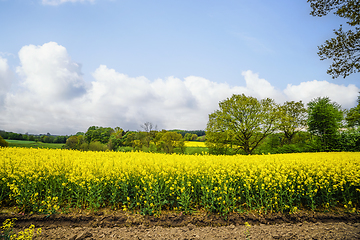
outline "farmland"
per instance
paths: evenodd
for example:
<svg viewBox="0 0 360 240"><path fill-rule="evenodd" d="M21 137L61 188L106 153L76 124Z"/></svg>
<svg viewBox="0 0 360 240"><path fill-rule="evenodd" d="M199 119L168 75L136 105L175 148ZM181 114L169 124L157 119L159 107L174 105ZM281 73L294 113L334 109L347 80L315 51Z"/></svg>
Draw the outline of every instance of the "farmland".
<svg viewBox="0 0 360 240"><path fill-rule="evenodd" d="M55 149L60 148L65 144L53 143L45 143L38 141L39 142L34 141L18 140L11 140L7 139L6 141L9 143L9 147L17 147L36 148L48 148Z"/></svg>
<svg viewBox="0 0 360 240"><path fill-rule="evenodd" d="M185 141L185 146L188 147L200 147L204 148L206 147L205 142L188 141Z"/></svg>
<svg viewBox="0 0 360 240"><path fill-rule="evenodd" d="M23 212L55 213L67 208L90 209L94 210L105 207L137 212L146 215L158 215L165 210L178 211L189 213L199 210L225 215L236 212L257 211L262 213L281 212L295 212L300 209L322 210L337 207L347 208L350 213L358 211L360 195L360 153L312 153L271 155L237 156L187 155L172 155L138 152L123 153L119 152L83 152L71 150L23 148L0 148L0 163L2 167L0 172L1 206L16 206Z"/></svg>

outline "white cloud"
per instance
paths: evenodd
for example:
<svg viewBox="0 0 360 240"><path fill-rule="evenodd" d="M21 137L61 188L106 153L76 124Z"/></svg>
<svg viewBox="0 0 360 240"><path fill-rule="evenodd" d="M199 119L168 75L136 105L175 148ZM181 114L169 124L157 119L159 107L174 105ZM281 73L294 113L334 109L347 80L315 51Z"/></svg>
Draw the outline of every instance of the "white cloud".
<svg viewBox="0 0 360 240"><path fill-rule="evenodd" d="M283 102L285 101L285 97L281 91L280 90L276 90L274 86L271 85L268 81L264 79L260 79L257 73L253 73L250 69L247 71L241 72L245 79L246 83L246 87L248 90L250 95L259 99L267 98L271 98L275 100L277 102Z"/></svg>
<svg viewBox="0 0 360 240"><path fill-rule="evenodd" d="M347 108L355 106L359 90L355 85L344 86L322 81L310 81L295 85L289 84L285 90L278 90L266 80L249 70L242 73L245 81L245 86L230 86L225 83L217 83L198 76L190 76L183 79L172 77L152 81L143 76L137 77L130 77L104 65L100 65L92 74L94 80L86 85L82 77L80 65L72 61L65 48L53 42L38 46L28 45L19 50L20 65L16 70L22 79L20 86L13 86L10 94L10 84L7 77L11 72L6 60L0 57L0 84L7 87L0 88L0 100L3 99L3 106L0 110L0 126L7 131L61 134L73 134L79 131L85 131L91 125L119 127L132 130L140 129L140 125L147 121L157 124L159 128L172 129L204 129L208 120L208 115L218 108L218 103L234 94L245 94L259 99L269 97L280 103L289 100L302 101L306 103L315 97L327 96Z"/></svg>
<svg viewBox="0 0 360 240"><path fill-rule="evenodd" d="M297 85L288 84L286 89L284 91L288 99L296 101L302 100L305 103L307 103L313 99L319 97L329 97L333 101L337 102L339 104L344 108L351 108L355 106L357 97L360 89L355 86L356 85L350 84L347 86L330 83L326 81L320 81L315 80L311 81L303 82L301 84Z"/></svg>
<svg viewBox="0 0 360 240"><path fill-rule="evenodd" d="M132 129L138 129L141 124L149 120L161 128L173 128L202 129L210 111L214 110L222 96L227 97L231 96L230 89L228 85L213 83L205 79L191 76L183 80L173 77L151 81L144 77L132 78L102 65L92 74L95 80L87 95L87 101L84 105L97 111L93 119L96 122L107 121L108 125L117 125ZM217 87L223 85L226 93L222 93L222 88L214 89ZM207 96L202 95L207 92Z"/></svg>
<svg viewBox="0 0 360 240"><path fill-rule="evenodd" d="M12 71L11 71L7 62L7 59L3 58L0 56L0 99L0 109L4 104L4 100L7 93L10 89L12 82L14 78Z"/></svg>
<svg viewBox="0 0 360 240"><path fill-rule="evenodd" d="M82 77L81 69L81 65L72 61L65 48L54 42L50 42L40 46L31 45L25 46L19 51L19 55L21 66L17 67L17 73L24 79L23 84L26 88L28 90L38 97L38 100L43 101L50 101L69 100L80 96L85 93L85 83Z"/></svg>
<svg viewBox="0 0 360 240"><path fill-rule="evenodd" d="M42 0L42 4L45 5L50 5L55 6L65 3L69 2L74 3L78 2L83 3L88 2L93 3L96 1L94 0Z"/></svg>

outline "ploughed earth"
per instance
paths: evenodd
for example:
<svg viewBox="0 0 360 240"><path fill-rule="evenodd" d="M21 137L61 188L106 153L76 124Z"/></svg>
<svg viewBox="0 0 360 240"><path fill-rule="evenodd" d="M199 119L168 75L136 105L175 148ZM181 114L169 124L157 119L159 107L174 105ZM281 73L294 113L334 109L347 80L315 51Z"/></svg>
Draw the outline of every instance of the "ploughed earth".
<svg viewBox="0 0 360 240"><path fill-rule="evenodd" d="M120 211L112 211L82 212L63 214L44 215L28 214L23 215L6 210L0 210L0 219L1 223L10 218L16 218L14 234L34 224L36 229L41 228L43 233L34 239L69 239L73 240L108 239L204 239L360 239L360 214L354 213L347 213L343 211L321 212L300 211L290 214L273 213L264 215L255 213L230 214L226 217L215 214L200 212L188 215L177 212L163 213L159 216L146 216Z"/></svg>

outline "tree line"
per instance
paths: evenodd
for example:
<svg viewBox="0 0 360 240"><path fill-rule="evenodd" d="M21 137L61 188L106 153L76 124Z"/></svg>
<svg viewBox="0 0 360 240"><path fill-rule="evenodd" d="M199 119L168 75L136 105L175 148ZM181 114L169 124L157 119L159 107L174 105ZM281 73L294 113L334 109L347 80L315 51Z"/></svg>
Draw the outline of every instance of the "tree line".
<svg viewBox="0 0 360 240"><path fill-rule="evenodd" d="M41 134L37 135L25 133L25 134L11 132L7 132L4 130L0 130L0 137L4 138L2 139L17 140L36 141L42 142L45 143L63 143L65 144L67 139L69 136L56 135L52 135L49 133L45 134Z"/></svg>
<svg viewBox="0 0 360 240"><path fill-rule="evenodd" d="M204 141L210 154L253 154L276 153L329 151L360 151L360 95L356 106L350 109L344 109L337 103L332 101L327 97L319 97L312 100L306 105L301 101L288 101L282 104L276 104L272 98L259 99L250 96L234 94L231 98L219 102L219 109L210 114L205 131L164 130L158 131L156 126L149 122L141 124L142 131L126 131L119 127L115 128L92 126L85 132L79 132L72 136L54 136L50 134L42 135L19 134L10 132L0 131L0 136L5 139L28 140L36 140L46 142L54 142L65 143L63 148L87 151L91 150L98 151L139 151L173 153L185 153L184 141Z"/></svg>
<svg viewBox="0 0 360 240"><path fill-rule="evenodd" d="M344 109L337 103L332 101L327 97L318 97L309 102L306 107L302 102L288 101L281 105L275 103L273 99L267 98L259 100L256 98L242 94L238 95L234 94L233 96L219 103L219 109L209 115L209 120L206 129L206 144L211 154L255 154L263 153L328 151L360 151L360 133L358 127L360 123L360 98L359 96L357 106L348 110Z"/></svg>
<svg viewBox="0 0 360 240"><path fill-rule="evenodd" d="M80 132L68 138L64 147L67 149L74 149L86 151L104 151L108 150L115 151L143 151L148 152L181 153L185 153L185 146L184 141L205 141L205 131L200 130L196 131L170 130L172 131L163 130L159 131L151 122L146 122L141 126L144 131L126 131L119 127L112 128L110 127L105 127L91 126L85 133ZM196 135L197 132L201 136Z"/></svg>
<svg viewBox="0 0 360 240"><path fill-rule="evenodd" d="M68 149L74 149L86 151L104 151L108 150L117 151L145 151L156 152L175 153L173 152L183 153L185 149L184 141L205 141L205 130L194 130L190 131L186 130L164 130L158 131L156 127L151 122L147 122L141 125L143 131L126 131L119 127L112 128L108 127L90 126L86 132L78 132L74 135L68 136L55 136L50 134L50 133L37 135L8 132L0 129L0 146L8 146L8 143L4 139L14 140L37 141L45 143L64 143L63 148Z"/></svg>

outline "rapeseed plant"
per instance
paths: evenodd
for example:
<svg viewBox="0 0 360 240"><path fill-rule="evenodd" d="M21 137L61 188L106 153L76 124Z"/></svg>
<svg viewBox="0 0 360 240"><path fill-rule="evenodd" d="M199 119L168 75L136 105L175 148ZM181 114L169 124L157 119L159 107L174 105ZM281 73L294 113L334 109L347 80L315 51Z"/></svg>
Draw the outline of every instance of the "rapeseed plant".
<svg viewBox="0 0 360 240"><path fill-rule="evenodd" d="M35 233L34 230L35 226L33 224L28 228L25 229L17 234L12 234L14 225L14 222L18 219L14 218L12 219L7 219L3 222L3 226L1 227L0 238L6 240L29 240L33 239L34 235L37 236L41 234L41 228L38 228Z"/></svg>
<svg viewBox="0 0 360 240"><path fill-rule="evenodd" d="M71 150L14 148L0 148L0 200L0 206L15 205L23 212L55 213L63 208L86 208L97 209L101 207L138 211L144 214L159 214L165 209L189 213L195 209L203 209L224 214L247 210L257 210L263 212L294 212L302 208L330 208L334 206L346 206L352 209L358 209L360 196L360 153L305 153L297 154L237 156L189 155L168 155L155 153L133 152L83 152Z"/></svg>

